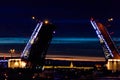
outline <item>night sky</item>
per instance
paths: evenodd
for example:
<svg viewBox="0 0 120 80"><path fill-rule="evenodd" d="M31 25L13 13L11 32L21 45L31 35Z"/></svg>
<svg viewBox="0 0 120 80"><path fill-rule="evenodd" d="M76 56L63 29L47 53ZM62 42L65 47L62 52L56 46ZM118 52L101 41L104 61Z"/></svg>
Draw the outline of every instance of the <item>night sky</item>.
<svg viewBox="0 0 120 80"><path fill-rule="evenodd" d="M90 23L90 18L93 17L101 21L106 25L108 26L108 29L109 33L114 33L110 35L113 36L111 37L118 39L120 36L119 37L120 31L119 32L120 20L120 1L118 0L28 0L23 0L17 1L19 0L14 1L10 0L2 0L0 3L0 36L1 38L5 37L10 38L8 37L21 38L29 38L35 27L36 26L36 20L49 20L54 24L57 26L55 37L64 38L70 38L68 39L75 38L82 38L86 39L91 38L97 38L97 36L95 32ZM50 46L49 53L60 54L72 55L99 56L103 56L102 48L101 47L98 40L94 42L95 41L90 42L89 40L85 42L84 41L78 44L76 43L63 44L65 43L59 44L53 44ZM114 18L112 22L108 22L109 17L110 18ZM35 16L35 20L32 19L32 16Z"/></svg>

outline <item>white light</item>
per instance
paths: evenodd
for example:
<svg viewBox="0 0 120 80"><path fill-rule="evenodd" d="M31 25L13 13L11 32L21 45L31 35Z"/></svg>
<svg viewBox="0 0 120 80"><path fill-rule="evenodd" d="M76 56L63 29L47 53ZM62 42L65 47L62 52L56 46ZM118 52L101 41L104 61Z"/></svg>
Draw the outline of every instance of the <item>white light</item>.
<svg viewBox="0 0 120 80"><path fill-rule="evenodd" d="M91 21L93 20L90 21L93 27L96 31L96 35L97 34L99 39L102 39L105 43L106 47L108 50L111 56L114 57L111 50L108 45L103 36L101 33L101 32L98 27L98 26L95 21Z"/></svg>
<svg viewBox="0 0 120 80"><path fill-rule="evenodd" d="M34 15L32 18L33 19L35 19Z"/></svg>
<svg viewBox="0 0 120 80"><path fill-rule="evenodd" d="M26 65L26 62L22 61L21 62L21 66L23 69Z"/></svg>
<svg viewBox="0 0 120 80"><path fill-rule="evenodd" d="M31 46L34 42L34 41L36 38L43 24L43 22L39 22L41 23L38 23L31 36L28 42L23 51L21 55L21 57L24 57L25 58L24 54L25 55L29 56L27 55L29 55L29 50ZM26 51L28 51L27 54L26 53Z"/></svg>
<svg viewBox="0 0 120 80"><path fill-rule="evenodd" d="M96 26L94 22L90 21L94 29L96 30Z"/></svg>
<svg viewBox="0 0 120 80"><path fill-rule="evenodd" d="M113 18L109 18L108 20L109 22L113 21Z"/></svg>

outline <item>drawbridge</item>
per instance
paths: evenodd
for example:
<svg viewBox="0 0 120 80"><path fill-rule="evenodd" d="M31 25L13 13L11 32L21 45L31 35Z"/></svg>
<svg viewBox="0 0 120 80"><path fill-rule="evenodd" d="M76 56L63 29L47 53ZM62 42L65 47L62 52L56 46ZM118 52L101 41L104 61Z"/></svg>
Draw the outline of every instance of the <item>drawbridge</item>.
<svg viewBox="0 0 120 80"><path fill-rule="evenodd" d="M44 65L45 59L45 58L47 51L48 48L54 33L55 27L53 24L46 22L39 22L33 32L30 39L27 44L24 50L23 51L22 55L21 53L21 58L26 61L27 61L27 66L31 67L35 67L37 66L42 67Z"/></svg>
<svg viewBox="0 0 120 80"><path fill-rule="evenodd" d="M94 29L95 30L98 37L101 45L103 49L105 56L106 59L120 59L120 56L118 50L115 45L113 41L106 28L103 24L93 19L90 20L92 21L90 21Z"/></svg>
<svg viewBox="0 0 120 80"><path fill-rule="evenodd" d="M120 71L120 67L119 69L120 65L120 55L118 50L115 44L114 43L114 42L109 34L109 33L104 25L100 22L96 20L94 20L93 17L90 21L94 29L95 30L98 37L101 45L103 49L105 56L105 57L107 61L107 66L108 70L112 70L113 72Z"/></svg>
<svg viewBox="0 0 120 80"><path fill-rule="evenodd" d="M45 57L47 53L47 50L51 41L55 30L55 26L47 21L42 21L44 22L38 22L36 27L33 32L28 42L23 51L21 55L21 59L25 61L27 64L26 66L28 67L32 67L33 68L39 66L37 67L41 67L43 66L45 61Z"/></svg>

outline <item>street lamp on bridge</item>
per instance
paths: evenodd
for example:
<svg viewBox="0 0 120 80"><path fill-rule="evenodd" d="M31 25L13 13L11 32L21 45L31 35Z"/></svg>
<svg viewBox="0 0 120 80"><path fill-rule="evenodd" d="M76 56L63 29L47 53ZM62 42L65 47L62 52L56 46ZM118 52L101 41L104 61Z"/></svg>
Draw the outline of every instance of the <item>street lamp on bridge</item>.
<svg viewBox="0 0 120 80"><path fill-rule="evenodd" d="M11 59L12 58L14 53L15 53L15 49L10 49L9 51L11 55Z"/></svg>

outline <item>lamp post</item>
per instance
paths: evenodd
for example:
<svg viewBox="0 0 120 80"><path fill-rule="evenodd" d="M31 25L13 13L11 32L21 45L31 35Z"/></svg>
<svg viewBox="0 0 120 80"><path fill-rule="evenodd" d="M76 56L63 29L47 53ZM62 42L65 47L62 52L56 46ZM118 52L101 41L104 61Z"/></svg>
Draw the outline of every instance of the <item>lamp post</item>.
<svg viewBox="0 0 120 80"><path fill-rule="evenodd" d="M12 54L15 53L15 49L10 49L9 51L11 55L11 59L12 58Z"/></svg>

